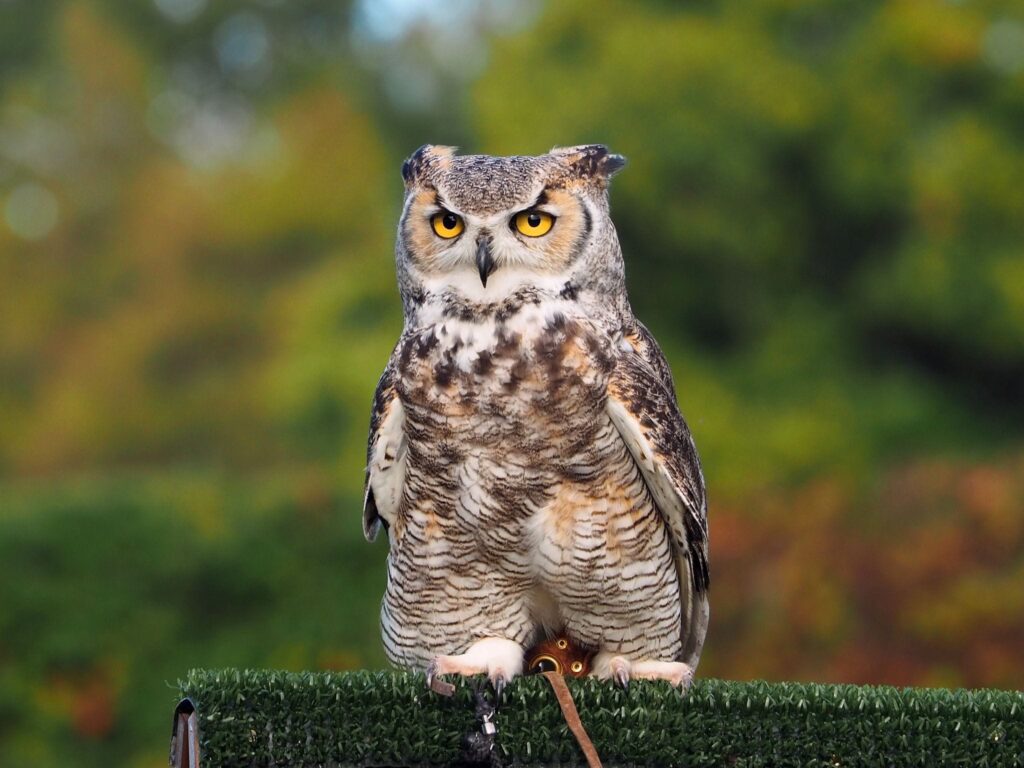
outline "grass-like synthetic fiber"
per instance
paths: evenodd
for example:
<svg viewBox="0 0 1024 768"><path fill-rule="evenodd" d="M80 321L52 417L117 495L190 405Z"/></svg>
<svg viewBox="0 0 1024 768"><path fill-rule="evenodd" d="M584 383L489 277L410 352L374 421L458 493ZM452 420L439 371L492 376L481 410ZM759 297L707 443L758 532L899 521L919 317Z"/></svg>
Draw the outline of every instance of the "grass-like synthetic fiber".
<svg viewBox="0 0 1024 768"><path fill-rule="evenodd" d="M988 766L1024 766L1024 692L980 691L698 680L685 696L664 683L633 681L627 693L601 681L569 679L569 684L582 720L605 765L700 766ZM422 674L386 672L290 673L270 671L194 671L180 682L180 692L197 706L203 768L235 766L445 766L459 762L463 735L477 730L471 681L458 681L455 696L449 700L427 690ZM583 765L583 756L566 725L549 684L541 677L526 677L509 684L497 715L497 756L503 766Z"/></svg>

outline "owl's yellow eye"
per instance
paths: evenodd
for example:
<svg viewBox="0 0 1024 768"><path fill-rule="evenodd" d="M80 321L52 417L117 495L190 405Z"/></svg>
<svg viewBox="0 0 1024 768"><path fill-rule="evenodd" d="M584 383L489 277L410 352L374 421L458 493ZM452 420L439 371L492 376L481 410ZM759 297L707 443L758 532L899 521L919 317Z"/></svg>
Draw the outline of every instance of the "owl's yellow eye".
<svg viewBox="0 0 1024 768"><path fill-rule="evenodd" d="M551 230L555 220L553 216L547 213L536 210L528 210L516 214L513 220L516 230L520 233L529 237L539 237L544 235Z"/></svg>
<svg viewBox="0 0 1024 768"><path fill-rule="evenodd" d="M464 228L463 220L458 215L446 211L442 211L435 214L431 217L431 222L434 232L439 236L446 239L450 239L456 237L463 232Z"/></svg>

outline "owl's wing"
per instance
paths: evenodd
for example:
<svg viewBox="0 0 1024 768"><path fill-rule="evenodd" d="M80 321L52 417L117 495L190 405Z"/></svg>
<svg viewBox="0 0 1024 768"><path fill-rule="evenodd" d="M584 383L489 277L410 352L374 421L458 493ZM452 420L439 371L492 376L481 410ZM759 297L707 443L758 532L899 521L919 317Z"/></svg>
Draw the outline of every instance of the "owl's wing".
<svg viewBox="0 0 1024 768"><path fill-rule="evenodd" d="M393 524L403 495L406 467L407 446L404 409L395 387L397 372L396 358L394 353L377 386L374 397L367 450L367 461L363 515L363 531L368 541L374 541L382 524L386 526Z"/></svg>
<svg viewBox="0 0 1024 768"><path fill-rule="evenodd" d="M609 383L608 408L611 418L642 474L655 502L671 533L682 598L683 661L694 668L699 660L709 618L707 594L709 582L707 555L708 537L705 486L697 452L689 430L677 407L669 367L656 343L642 325L627 334Z"/></svg>
<svg viewBox="0 0 1024 768"><path fill-rule="evenodd" d="M633 319L633 325L626 334L625 338L630 347L649 365L654 373L667 390L674 402L676 398L674 384L670 367L660 348L650 332L639 320Z"/></svg>

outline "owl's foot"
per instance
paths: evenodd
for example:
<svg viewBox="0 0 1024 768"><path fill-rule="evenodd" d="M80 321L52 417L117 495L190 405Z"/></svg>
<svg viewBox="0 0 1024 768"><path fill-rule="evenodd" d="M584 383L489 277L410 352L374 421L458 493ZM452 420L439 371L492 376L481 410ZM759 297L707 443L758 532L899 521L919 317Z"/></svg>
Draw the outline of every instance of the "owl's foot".
<svg viewBox="0 0 1024 768"><path fill-rule="evenodd" d="M628 690L631 670L631 662L624 657L606 652L601 652L594 657L592 675L602 679L611 679L625 690Z"/></svg>
<svg viewBox="0 0 1024 768"><path fill-rule="evenodd" d="M486 673L499 696L507 682L523 672L523 647L516 642L502 638L488 637L473 643L465 653L456 655L439 655L430 662L427 669L427 686L432 687L436 677L449 674L459 674L465 676Z"/></svg>
<svg viewBox="0 0 1024 768"><path fill-rule="evenodd" d="M630 660L622 656L603 650L594 657L592 675L601 679L611 679L627 691L630 679L643 679L666 680L676 687L680 687L684 690L688 689L693 680L694 672L692 668L681 662L667 662L652 660Z"/></svg>

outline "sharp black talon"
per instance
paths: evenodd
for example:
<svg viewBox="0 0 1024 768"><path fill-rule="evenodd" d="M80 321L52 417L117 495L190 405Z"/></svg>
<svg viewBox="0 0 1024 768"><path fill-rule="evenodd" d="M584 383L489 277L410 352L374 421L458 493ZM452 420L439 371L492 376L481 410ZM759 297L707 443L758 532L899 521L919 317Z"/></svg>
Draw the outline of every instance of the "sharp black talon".
<svg viewBox="0 0 1024 768"><path fill-rule="evenodd" d="M503 676L499 676L494 680L495 700L496 705L501 701L502 693L506 685L506 681Z"/></svg>
<svg viewBox="0 0 1024 768"><path fill-rule="evenodd" d="M616 682L621 686L624 692L628 693L629 687L630 679L628 675L622 672L615 672L615 678Z"/></svg>

